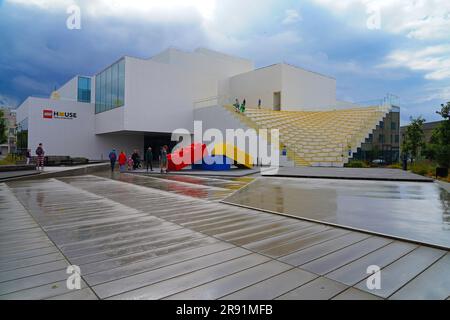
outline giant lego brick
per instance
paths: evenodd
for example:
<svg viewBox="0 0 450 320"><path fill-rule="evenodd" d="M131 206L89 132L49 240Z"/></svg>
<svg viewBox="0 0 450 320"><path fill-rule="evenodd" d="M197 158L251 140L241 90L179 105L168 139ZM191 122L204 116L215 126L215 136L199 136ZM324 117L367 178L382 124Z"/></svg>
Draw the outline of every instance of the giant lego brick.
<svg viewBox="0 0 450 320"><path fill-rule="evenodd" d="M230 170L231 169L231 165L233 162L233 160L223 155L217 156L208 155L204 157L202 162L197 163L193 164L192 168L198 170L220 171Z"/></svg>
<svg viewBox="0 0 450 320"><path fill-rule="evenodd" d="M240 167L252 168L254 163L251 155L233 145L229 144L216 144L213 149L211 153L216 156L221 155L225 156L235 161L237 166Z"/></svg>
<svg viewBox="0 0 450 320"><path fill-rule="evenodd" d="M189 165L196 163L202 160L204 152L207 155L206 145L199 143L194 143L189 146L177 150L168 155L168 169L172 171L178 171Z"/></svg>

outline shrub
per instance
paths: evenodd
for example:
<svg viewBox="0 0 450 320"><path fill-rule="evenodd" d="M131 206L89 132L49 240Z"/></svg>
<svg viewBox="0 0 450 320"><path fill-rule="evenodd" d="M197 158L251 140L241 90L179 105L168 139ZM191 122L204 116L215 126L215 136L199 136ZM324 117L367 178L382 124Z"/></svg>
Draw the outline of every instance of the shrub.
<svg viewBox="0 0 450 320"><path fill-rule="evenodd" d="M346 165L345 163L345 167L354 168L367 168L368 166L364 161L358 160L350 160Z"/></svg>
<svg viewBox="0 0 450 320"><path fill-rule="evenodd" d="M424 152L428 159L434 160L438 163L440 167L449 168L450 166L450 101L446 105L442 104L441 107L441 111L436 112L441 115L443 119L437 128L433 130L430 142L426 147Z"/></svg>
<svg viewBox="0 0 450 320"><path fill-rule="evenodd" d="M389 165L388 164L387 168L396 169L402 169L402 165L399 163L394 163Z"/></svg>
<svg viewBox="0 0 450 320"><path fill-rule="evenodd" d="M435 163L428 161L418 161L420 162L416 162L412 165L411 166L411 170L412 172L417 174L426 176L426 175L430 176L434 176L435 175L436 165Z"/></svg>
<svg viewBox="0 0 450 320"><path fill-rule="evenodd" d="M0 159L0 165L12 165L16 164L16 160L14 158L11 154L8 154L4 159Z"/></svg>

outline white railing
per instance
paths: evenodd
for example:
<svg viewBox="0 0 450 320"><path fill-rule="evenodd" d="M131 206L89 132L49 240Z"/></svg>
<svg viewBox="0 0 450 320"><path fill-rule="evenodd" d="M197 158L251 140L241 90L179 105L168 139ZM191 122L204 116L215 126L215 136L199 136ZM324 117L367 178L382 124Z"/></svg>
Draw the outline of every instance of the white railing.
<svg viewBox="0 0 450 320"><path fill-rule="evenodd" d="M229 97L230 96L220 95L216 95L218 96L214 96L196 100L193 103L193 108L194 110L213 106L217 106L221 105L230 104L232 103Z"/></svg>

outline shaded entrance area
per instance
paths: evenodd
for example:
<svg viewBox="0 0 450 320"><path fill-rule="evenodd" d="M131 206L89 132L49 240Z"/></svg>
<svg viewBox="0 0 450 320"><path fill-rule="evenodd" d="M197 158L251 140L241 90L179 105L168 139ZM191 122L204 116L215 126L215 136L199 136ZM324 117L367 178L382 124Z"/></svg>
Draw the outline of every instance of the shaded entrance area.
<svg viewBox="0 0 450 320"><path fill-rule="evenodd" d="M144 140L143 151L142 155L144 155L149 146L152 148L153 157L153 161L157 162L162 146L167 145L169 148L169 153L178 142L176 141L171 141L171 133L151 132L145 132L144 135Z"/></svg>

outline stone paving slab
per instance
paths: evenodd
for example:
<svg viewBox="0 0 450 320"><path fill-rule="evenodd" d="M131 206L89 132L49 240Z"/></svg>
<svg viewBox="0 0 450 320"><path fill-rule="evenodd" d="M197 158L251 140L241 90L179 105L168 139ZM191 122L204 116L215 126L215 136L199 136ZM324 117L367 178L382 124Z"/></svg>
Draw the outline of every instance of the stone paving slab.
<svg viewBox="0 0 450 320"><path fill-rule="evenodd" d="M381 270L381 288L370 292L371 293L383 298L387 298L406 285L427 269L445 254L445 251L421 246ZM364 280L362 281L354 287L364 291L369 291ZM420 289L428 293L430 288L426 287ZM446 288L448 294L450 288ZM440 289L438 288L433 290L440 291Z"/></svg>
<svg viewBox="0 0 450 320"><path fill-rule="evenodd" d="M55 297L71 293L66 284L67 277L66 268L70 264L65 257L49 238L32 216L26 210L5 184L0 183L0 214L3 226L13 225L15 228L2 228L1 232L0 253L0 300L20 299L43 299ZM95 295L85 282L80 282L85 293L96 299ZM27 232L29 226L33 226L31 234Z"/></svg>
<svg viewBox="0 0 450 320"><path fill-rule="evenodd" d="M317 275L311 273L297 268L294 268L287 271L237 291L221 298L221 299L226 300L272 300L311 281L317 277Z"/></svg>
<svg viewBox="0 0 450 320"><path fill-rule="evenodd" d="M450 286L450 254L448 253L436 262L430 267L390 297L393 299L427 299L440 300L445 299L448 295L448 289Z"/></svg>
<svg viewBox="0 0 450 320"><path fill-rule="evenodd" d="M357 289L351 287L332 298L332 300L382 300L381 298L376 296Z"/></svg>
<svg viewBox="0 0 450 320"><path fill-rule="evenodd" d="M333 297L346 290L348 287L336 281L328 279L324 277L319 277L312 281L277 298L279 300L321 300L332 299Z"/></svg>

